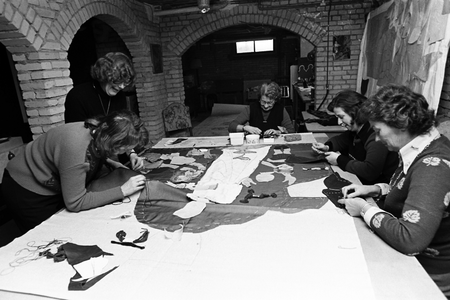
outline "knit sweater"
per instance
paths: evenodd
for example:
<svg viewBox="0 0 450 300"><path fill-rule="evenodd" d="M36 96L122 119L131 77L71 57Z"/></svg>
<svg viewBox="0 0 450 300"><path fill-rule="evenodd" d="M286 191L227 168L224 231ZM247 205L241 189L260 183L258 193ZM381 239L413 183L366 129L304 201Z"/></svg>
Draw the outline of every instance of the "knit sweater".
<svg viewBox="0 0 450 300"><path fill-rule="evenodd" d="M431 274L439 274L450 273L450 219L449 215L450 189L450 141L445 137L439 136L415 157L405 174L403 165L399 166L393 176L390 185L390 191L386 197L383 210L376 208L369 209L364 216L366 223L384 240L394 248L403 253L416 256L427 272ZM418 147L410 147L414 150Z"/></svg>
<svg viewBox="0 0 450 300"><path fill-rule="evenodd" d="M78 211L100 206L123 198L121 188L117 187L100 192L87 192L86 187L96 176L104 161L94 155L95 151L92 145L92 139L89 129L85 128L83 122L76 122L55 127L20 149L6 167L13 179L24 188L40 195L53 195L62 194L67 209L71 211Z"/></svg>
<svg viewBox="0 0 450 300"><path fill-rule="evenodd" d="M343 170L356 175L363 184L385 183L389 182L391 177L398 165L398 154L389 150L380 142L375 140L375 134L369 123L365 123L357 133L351 131L347 131L337 136L333 137L324 144L329 146L329 151L340 152L337 161L338 166Z"/></svg>
<svg viewBox="0 0 450 300"><path fill-rule="evenodd" d="M251 110L252 108L250 104L249 106L246 106L236 118L236 119L231 122L229 126L229 132L236 132L238 125L245 125L248 121L250 126L260 127L256 124L250 122L251 114ZM296 132L295 131L293 124L286 109L282 105L282 117L281 121L272 128L278 130L277 126L281 126L285 128L290 133ZM264 111L259 108L258 112L262 114L261 115L263 120L268 120L272 112L272 108L270 111ZM260 107L259 102L253 105L257 105ZM260 128L263 132L266 130Z"/></svg>

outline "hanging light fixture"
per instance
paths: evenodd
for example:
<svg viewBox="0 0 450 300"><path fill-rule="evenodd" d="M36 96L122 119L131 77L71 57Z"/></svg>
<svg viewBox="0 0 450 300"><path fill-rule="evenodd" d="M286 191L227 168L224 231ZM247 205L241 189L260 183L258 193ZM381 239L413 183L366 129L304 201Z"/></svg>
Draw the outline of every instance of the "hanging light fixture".
<svg viewBox="0 0 450 300"><path fill-rule="evenodd" d="M201 13L207 13L210 9L210 1L208 0L198 0L198 8L199 8Z"/></svg>

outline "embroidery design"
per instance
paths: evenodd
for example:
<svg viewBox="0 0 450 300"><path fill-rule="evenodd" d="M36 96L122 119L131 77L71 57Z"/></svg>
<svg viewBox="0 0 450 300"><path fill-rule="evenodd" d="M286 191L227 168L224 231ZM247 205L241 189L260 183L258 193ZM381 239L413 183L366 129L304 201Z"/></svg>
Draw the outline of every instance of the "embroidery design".
<svg viewBox="0 0 450 300"><path fill-rule="evenodd" d="M411 223L418 223L420 219L420 213L416 210L408 210L403 213L403 219Z"/></svg>
<svg viewBox="0 0 450 300"><path fill-rule="evenodd" d="M450 202L450 192L448 192L444 197L444 205L448 207Z"/></svg>
<svg viewBox="0 0 450 300"><path fill-rule="evenodd" d="M440 163L441 159L436 157L426 157L428 158L424 158L422 162L426 164L428 166L438 166Z"/></svg>
<svg viewBox="0 0 450 300"><path fill-rule="evenodd" d="M403 178L398 182L397 187L400 191L401 190L403 186L405 179L406 178Z"/></svg>
<svg viewBox="0 0 450 300"><path fill-rule="evenodd" d="M373 216L372 222L373 226L377 228L380 228L381 227L381 223L384 217L384 214L379 214L374 217Z"/></svg>
<svg viewBox="0 0 450 300"><path fill-rule="evenodd" d="M428 256L436 257L434 256L439 256L440 254L438 250L431 248L427 248L421 253Z"/></svg>

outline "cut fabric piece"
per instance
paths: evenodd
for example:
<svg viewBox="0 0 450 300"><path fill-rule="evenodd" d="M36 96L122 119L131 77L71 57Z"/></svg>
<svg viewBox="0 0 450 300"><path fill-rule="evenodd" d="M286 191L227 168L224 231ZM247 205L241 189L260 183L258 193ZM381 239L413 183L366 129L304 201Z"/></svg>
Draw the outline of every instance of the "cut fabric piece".
<svg viewBox="0 0 450 300"><path fill-rule="evenodd" d="M324 183L327 187L329 189L335 190L339 190L343 187L351 184L352 183L348 180L343 178L337 173L334 173L325 178Z"/></svg>
<svg viewBox="0 0 450 300"><path fill-rule="evenodd" d="M311 153L302 153L302 156L296 155L291 155L286 158L286 163L302 164L307 163L313 163L320 162L325 160L325 155L323 154L318 155L314 153L313 154L311 150Z"/></svg>
<svg viewBox="0 0 450 300"><path fill-rule="evenodd" d="M85 279L81 281L76 281L81 278L81 275L77 272L75 276L71 278L68 288L70 290L86 290L93 286L107 275L119 267L117 266L116 266L110 270L95 277L90 279Z"/></svg>
<svg viewBox="0 0 450 300"><path fill-rule="evenodd" d="M338 202L338 200L343 198L343 193L339 190L324 189L323 191L322 189L322 193L327 196L327 197L336 207L340 208L345 209L345 205Z"/></svg>

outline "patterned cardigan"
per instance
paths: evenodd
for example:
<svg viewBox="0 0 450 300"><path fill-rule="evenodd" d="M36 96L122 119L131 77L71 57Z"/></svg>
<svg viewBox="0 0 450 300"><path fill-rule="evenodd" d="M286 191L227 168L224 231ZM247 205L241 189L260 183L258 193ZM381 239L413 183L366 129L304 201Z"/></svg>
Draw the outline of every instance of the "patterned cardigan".
<svg viewBox="0 0 450 300"><path fill-rule="evenodd" d="M366 222L376 234L395 249L405 254L415 256L429 274L450 274L450 220L449 216L450 188L450 142L446 137L438 135L412 160L405 175L402 163L396 170L389 185L390 190L385 199L383 210L376 208L369 209L364 216Z"/></svg>

